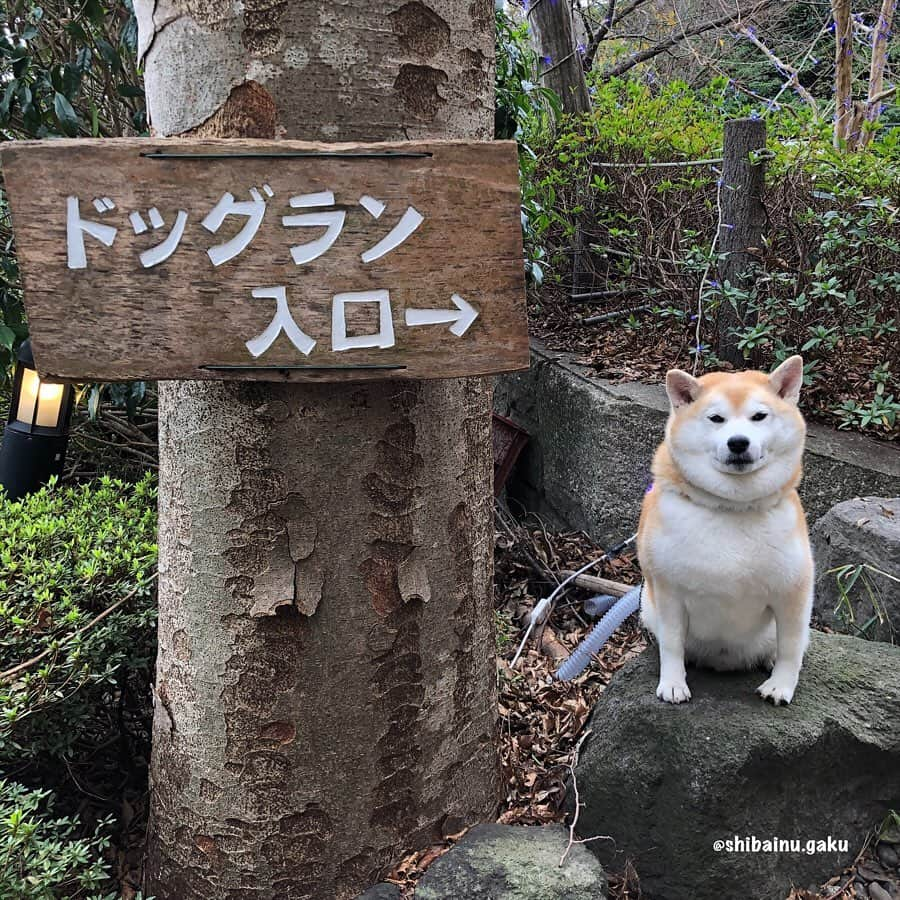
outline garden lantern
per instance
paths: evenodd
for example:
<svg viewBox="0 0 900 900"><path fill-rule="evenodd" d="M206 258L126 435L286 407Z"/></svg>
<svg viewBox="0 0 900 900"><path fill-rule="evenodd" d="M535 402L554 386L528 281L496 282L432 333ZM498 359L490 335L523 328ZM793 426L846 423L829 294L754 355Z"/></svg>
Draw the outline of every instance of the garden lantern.
<svg viewBox="0 0 900 900"><path fill-rule="evenodd" d="M73 388L68 384L47 382L40 378L35 368L30 342L26 340L19 349L13 383L11 406L0 449L0 482L11 499L18 499L47 483L51 476L62 474L68 440L68 426L74 402Z"/></svg>

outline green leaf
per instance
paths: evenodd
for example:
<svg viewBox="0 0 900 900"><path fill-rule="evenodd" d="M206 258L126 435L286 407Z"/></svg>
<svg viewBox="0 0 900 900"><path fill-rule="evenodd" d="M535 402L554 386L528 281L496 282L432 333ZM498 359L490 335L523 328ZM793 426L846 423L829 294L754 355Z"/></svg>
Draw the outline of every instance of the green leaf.
<svg viewBox="0 0 900 900"><path fill-rule="evenodd" d="M79 128L79 120L77 114L68 100L63 94L56 92L54 99L54 111L58 121L64 133L70 136L77 135Z"/></svg>
<svg viewBox="0 0 900 900"><path fill-rule="evenodd" d="M12 80L7 86L4 92L2 100L0 100L0 119L5 119L8 117L11 103L16 91L18 85L16 81Z"/></svg>
<svg viewBox="0 0 900 900"><path fill-rule="evenodd" d="M114 46L104 39L98 37L97 42L97 46L103 59L114 71L118 71L121 67L121 61L118 53Z"/></svg>
<svg viewBox="0 0 900 900"><path fill-rule="evenodd" d="M16 336L14 331L5 324L0 324L0 344L8 349L12 349Z"/></svg>
<svg viewBox="0 0 900 900"><path fill-rule="evenodd" d="M66 63L62 68L62 92L68 97L75 97L82 83L82 71L78 66L71 63Z"/></svg>
<svg viewBox="0 0 900 900"><path fill-rule="evenodd" d="M90 47L84 46L77 51L75 64L82 72L90 70L92 63L92 56Z"/></svg>
<svg viewBox="0 0 900 900"><path fill-rule="evenodd" d="M120 96L130 98L140 98L144 97L144 90L139 86L127 84L124 83L117 86L117 91Z"/></svg>
<svg viewBox="0 0 900 900"><path fill-rule="evenodd" d="M24 84L20 86L19 93L19 97L23 113L23 114L27 114L31 109L33 101L33 97L32 92L29 86Z"/></svg>

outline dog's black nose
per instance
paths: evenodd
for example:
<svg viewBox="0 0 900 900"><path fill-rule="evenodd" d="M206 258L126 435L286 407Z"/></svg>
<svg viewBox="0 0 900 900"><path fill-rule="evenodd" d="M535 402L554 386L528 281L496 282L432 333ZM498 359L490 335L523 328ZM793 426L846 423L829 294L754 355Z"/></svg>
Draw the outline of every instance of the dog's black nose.
<svg viewBox="0 0 900 900"><path fill-rule="evenodd" d="M744 436L737 435L729 438L727 442L728 449L735 454L742 454L747 450L750 444L750 440Z"/></svg>

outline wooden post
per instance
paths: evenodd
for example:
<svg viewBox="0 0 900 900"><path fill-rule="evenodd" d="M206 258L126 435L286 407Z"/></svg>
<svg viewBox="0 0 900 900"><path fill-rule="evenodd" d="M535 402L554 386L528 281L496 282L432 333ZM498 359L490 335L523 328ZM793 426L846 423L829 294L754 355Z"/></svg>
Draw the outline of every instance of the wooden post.
<svg viewBox="0 0 900 900"><path fill-rule="evenodd" d="M160 385L160 529L159 634L145 891L161 900L349 900L378 879L403 852L495 815L500 795L492 602L491 385L484 379L310 386L173 380ZM388 3L359 0L205 5L136 0L150 117L157 135L358 140L493 136L493 0Z"/></svg>
<svg viewBox="0 0 900 900"><path fill-rule="evenodd" d="M764 207L765 165L762 160L754 164L751 160L751 152L764 150L766 142L766 127L762 120L748 118L729 121L725 123L723 180L720 192L721 202L721 226L718 249L723 256L718 268L719 281L723 286L726 281L735 286L745 286L744 274L758 255L766 219L766 212ZM723 302L718 311L717 323L716 356L740 368L746 363L732 331L749 323L749 311L740 304L737 309L729 302Z"/></svg>
<svg viewBox="0 0 900 900"><path fill-rule="evenodd" d="M568 0L533 0L528 12L528 22L534 33L535 45L539 55L539 66L542 73L541 79L544 86L553 90L560 97L565 113L588 113L591 107L587 84L582 62L582 55L576 47L571 9Z"/></svg>

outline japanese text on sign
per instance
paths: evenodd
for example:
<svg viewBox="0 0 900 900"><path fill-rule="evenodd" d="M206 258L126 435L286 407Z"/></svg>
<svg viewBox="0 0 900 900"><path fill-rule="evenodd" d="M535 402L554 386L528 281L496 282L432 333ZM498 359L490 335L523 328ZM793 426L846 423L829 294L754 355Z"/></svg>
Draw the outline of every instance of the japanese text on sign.
<svg viewBox="0 0 900 900"><path fill-rule="evenodd" d="M332 302L331 350L336 351L369 348L385 349L396 345L389 289L335 293ZM248 200L237 200L232 192L226 192L199 224L214 236L229 216L237 216L245 220L239 232L225 242L210 246L206 251L212 266L219 266L233 259L248 249L265 217L269 200L273 199L275 193L267 183L260 190L251 186ZM340 237L347 211L336 208L333 190L291 196L288 201L291 208L317 211L280 217L285 228L326 228L324 235L288 248L295 265L307 264L325 254ZM66 217L67 263L69 269L88 268L85 234L107 247L112 247L119 229L106 221L117 208L111 197L94 198L92 204L97 214L93 219L82 218L80 198L68 196ZM282 332L298 351L308 357L318 342L299 327L289 309L286 285L255 287L251 297L275 300L274 316L265 330L244 343L253 358L261 357L273 344ZM406 326L449 324L453 335L462 336L478 316L477 310L457 293L452 294L453 310L407 309L404 313ZM379 259L403 244L424 222L423 214L409 205L392 229L375 244L360 254L363 265ZM189 211L177 210L172 225L159 243L141 252L138 258L143 268L151 268L162 263L175 253L189 219ZM379 311L377 333L348 337L345 311L351 303L376 303ZM374 219L380 219L387 205L370 195L362 195L357 203ZM140 210L133 210L127 215L135 236L148 232L148 225ZM167 224L155 205L145 212L154 231L163 231Z"/></svg>

